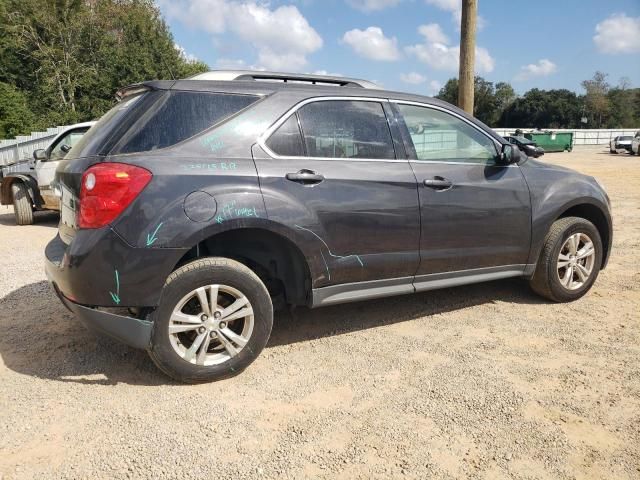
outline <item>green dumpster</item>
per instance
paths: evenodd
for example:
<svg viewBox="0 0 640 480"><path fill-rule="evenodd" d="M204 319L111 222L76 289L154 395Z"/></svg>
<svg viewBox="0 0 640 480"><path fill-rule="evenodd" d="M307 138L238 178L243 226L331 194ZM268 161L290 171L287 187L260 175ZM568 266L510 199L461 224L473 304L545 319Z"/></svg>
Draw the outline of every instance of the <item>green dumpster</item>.
<svg viewBox="0 0 640 480"><path fill-rule="evenodd" d="M524 137L535 142L538 146L543 148L547 152L561 152L565 150L570 151L572 150L573 140L573 132L556 132L546 131L544 132L532 132L524 133Z"/></svg>

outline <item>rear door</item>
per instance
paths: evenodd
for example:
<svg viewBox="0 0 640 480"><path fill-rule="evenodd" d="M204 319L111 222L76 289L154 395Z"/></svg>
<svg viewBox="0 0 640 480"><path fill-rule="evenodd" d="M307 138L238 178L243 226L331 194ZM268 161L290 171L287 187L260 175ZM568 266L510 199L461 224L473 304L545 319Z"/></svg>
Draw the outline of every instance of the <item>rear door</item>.
<svg viewBox="0 0 640 480"><path fill-rule="evenodd" d="M441 107L397 102L395 108L401 118L400 122L417 180L421 209L421 260L417 276L454 272L458 275L482 273L481 269L513 272L523 270L528 258L530 245L530 206L529 191L518 165L501 165L496 162L499 145L490 135L462 117ZM416 288L421 280L416 277Z"/></svg>
<svg viewBox="0 0 640 480"><path fill-rule="evenodd" d="M318 274L312 279L314 288L330 285L398 278L409 287L419 262L419 209L415 177L408 161L396 157L395 148L402 148L399 142L395 147L385 109L386 101L381 99L315 98L302 103L293 111L286 114L264 135L253 151L269 219L284 225L316 255L310 260Z"/></svg>

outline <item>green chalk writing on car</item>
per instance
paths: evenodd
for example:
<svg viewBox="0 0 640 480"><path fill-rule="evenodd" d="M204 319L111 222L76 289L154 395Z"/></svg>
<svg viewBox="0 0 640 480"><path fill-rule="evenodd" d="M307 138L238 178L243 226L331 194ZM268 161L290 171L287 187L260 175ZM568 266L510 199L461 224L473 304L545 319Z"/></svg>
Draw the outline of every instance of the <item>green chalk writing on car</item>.
<svg viewBox="0 0 640 480"><path fill-rule="evenodd" d="M115 277L116 289L116 293L110 292L109 292L114 303L119 304L121 300L119 296L119 290L120 286L119 281L119 276L118 271L119 270L115 269Z"/></svg>
<svg viewBox="0 0 640 480"><path fill-rule="evenodd" d="M150 246L154 243L156 242L157 238L156 236L163 223L164 222L160 222L156 228L151 234L147 234L146 247Z"/></svg>

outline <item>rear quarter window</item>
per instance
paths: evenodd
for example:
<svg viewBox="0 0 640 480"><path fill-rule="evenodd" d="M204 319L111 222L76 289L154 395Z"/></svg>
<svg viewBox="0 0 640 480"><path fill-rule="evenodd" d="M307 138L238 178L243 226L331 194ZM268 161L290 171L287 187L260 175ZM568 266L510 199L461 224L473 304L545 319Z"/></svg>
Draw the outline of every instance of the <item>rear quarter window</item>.
<svg viewBox="0 0 640 480"><path fill-rule="evenodd" d="M259 96L198 92L168 91L161 96L148 111L143 112L123 136L112 152L118 154L151 151L169 147L192 137L245 108L258 100Z"/></svg>

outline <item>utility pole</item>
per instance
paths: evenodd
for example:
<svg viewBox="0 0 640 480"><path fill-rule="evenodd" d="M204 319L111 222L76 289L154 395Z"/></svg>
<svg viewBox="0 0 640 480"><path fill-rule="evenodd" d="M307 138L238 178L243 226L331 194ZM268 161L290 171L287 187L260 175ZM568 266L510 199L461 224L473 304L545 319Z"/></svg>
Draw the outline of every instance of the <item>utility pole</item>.
<svg viewBox="0 0 640 480"><path fill-rule="evenodd" d="M459 107L471 115L473 115L474 103L474 75L475 53L476 20L477 18L477 0L462 0L461 30L460 45L459 70L459 80L458 101Z"/></svg>

